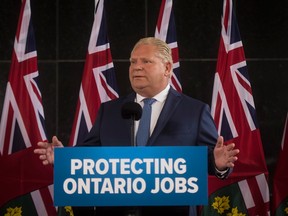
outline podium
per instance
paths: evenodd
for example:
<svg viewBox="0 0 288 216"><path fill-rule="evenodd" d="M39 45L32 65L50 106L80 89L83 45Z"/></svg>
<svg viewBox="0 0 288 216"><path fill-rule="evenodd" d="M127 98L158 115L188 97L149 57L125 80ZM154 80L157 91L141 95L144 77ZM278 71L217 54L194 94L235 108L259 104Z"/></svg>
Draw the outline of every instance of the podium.
<svg viewBox="0 0 288 216"><path fill-rule="evenodd" d="M54 161L54 202L55 206L176 206L207 205L208 201L208 188L207 147L203 146L169 146L137 147L126 147L77 147L55 148Z"/></svg>

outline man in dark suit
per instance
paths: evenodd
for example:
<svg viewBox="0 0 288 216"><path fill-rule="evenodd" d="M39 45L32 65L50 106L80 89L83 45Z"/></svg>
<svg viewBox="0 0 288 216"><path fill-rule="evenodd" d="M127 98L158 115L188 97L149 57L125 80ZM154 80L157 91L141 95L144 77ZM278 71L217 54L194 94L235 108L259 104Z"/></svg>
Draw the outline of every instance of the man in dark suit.
<svg viewBox="0 0 288 216"><path fill-rule="evenodd" d="M151 105L152 109L150 128L150 137L145 146L198 146L203 145L208 146L208 170L210 175L215 175L219 178L223 179L227 177L234 166L239 150L234 148L234 143L225 146L222 136L218 136L208 105L198 100L194 99L176 91L169 85L173 64L171 50L166 43L161 40L151 37L149 38L144 38L138 41L131 52L129 74L130 82L134 92L124 97L101 104L96 121L83 144L78 142L77 146L127 146L131 145L131 120L122 118L121 113L121 109L125 103L133 101L139 103L143 108L143 99L148 98L154 98L155 102ZM97 207L96 210L96 215L139 215L144 216L163 215L167 214L181 216L188 216L189 212L189 206L178 206L168 207L163 207ZM45 165L54 163L54 146L63 147L62 143L54 136L51 144L46 142L38 142L40 148L35 150ZM135 121L135 136L136 138L139 125L139 121Z"/></svg>

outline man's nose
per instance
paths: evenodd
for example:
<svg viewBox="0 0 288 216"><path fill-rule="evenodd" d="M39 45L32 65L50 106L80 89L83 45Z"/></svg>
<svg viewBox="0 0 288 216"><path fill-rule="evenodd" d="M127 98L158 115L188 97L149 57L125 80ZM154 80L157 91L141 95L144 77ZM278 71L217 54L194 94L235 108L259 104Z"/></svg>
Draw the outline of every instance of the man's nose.
<svg viewBox="0 0 288 216"><path fill-rule="evenodd" d="M143 65L140 63L136 63L132 66L134 66L134 70L142 70L143 69Z"/></svg>

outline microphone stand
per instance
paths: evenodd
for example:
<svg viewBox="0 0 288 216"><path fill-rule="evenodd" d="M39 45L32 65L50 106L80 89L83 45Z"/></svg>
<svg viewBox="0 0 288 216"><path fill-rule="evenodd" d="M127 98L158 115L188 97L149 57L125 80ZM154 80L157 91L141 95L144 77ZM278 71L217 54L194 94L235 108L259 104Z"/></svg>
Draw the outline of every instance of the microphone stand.
<svg viewBox="0 0 288 216"><path fill-rule="evenodd" d="M123 119L130 119L131 121L131 127L130 131L131 139L131 146L135 147L136 146L135 139L135 121L140 119L142 114L142 108L139 104L135 102L129 101L122 106L121 110L121 114Z"/></svg>
<svg viewBox="0 0 288 216"><path fill-rule="evenodd" d="M131 146L136 147L135 138L135 115L132 115L131 118Z"/></svg>
<svg viewBox="0 0 288 216"><path fill-rule="evenodd" d="M132 147L136 147L135 136L135 115L132 115L131 118L131 145ZM129 213L124 215L126 216L141 216L141 212L139 208L140 207L132 207L132 208Z"/></svg>

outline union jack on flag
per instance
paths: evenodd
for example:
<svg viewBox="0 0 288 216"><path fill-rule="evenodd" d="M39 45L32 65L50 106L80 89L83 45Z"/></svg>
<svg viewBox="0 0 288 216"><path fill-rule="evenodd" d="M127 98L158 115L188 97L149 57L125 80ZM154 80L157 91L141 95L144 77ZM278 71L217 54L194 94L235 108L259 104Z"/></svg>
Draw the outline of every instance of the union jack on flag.
<svg viewBox="0 0 288 216"><path fill-rule="evenodd" d="M170 82L171 86L176 90L182 93L182 89L180 77L180 68L179 57L177 40L176 35L176 29L174 16L173 9L173 1L171 0L162 0L162 1L159 14L155 33L155 37L160 39L164 41L168 44L172 51L173 65L173 71Z"/></svg>
<svg viewBox="0 0 288 216"><path fill-rule="evenodd" d="M104 6L104 0L95 1L95 9L94 21L88 47L88 52L86 58L81 86L80 87L79 97L71 135L70 139L69 146L74 146L78 143L82 142L87 134L90 130L95 120L101 103L117 98L118 98L116 78L114 71L114 67L111 54L109 41L108 41L106 21Z"/></svg>
<svg viewBox="0 0 288 216"><path fill-rule="evenodd" d="M41 93L37 83L39 75L37 63L37 54L35 44L34 34L31 19L31 15L30 0L23 0L22 3L15 39L10 70L2 112L0 128L0 174L1 172L0 185L1 197L0 199L1 215L10 209L14 209L15 214L19 213L14 208L15 206L20 207L23 214L33 214L34 209L38 215L56 215L56 210L53 204L53 171L51 166L44 167L38 157L34 155L33 150L41 140L47 140L44 123L44 112L42 104Z"/></svg>
<svg viewBox="0 0 288 216"><path fill-rule="evenodd" d="M267 181L268 175L259 129L257 122L255 106L245 58L244 51L233 7L233 0L223 0L222 29L216 70L213 90L211 112L213 117L219 134L223 136L226 143L235 143L236 148L240 149L240 153L232 173L227 180L219 180L214 177L209 177L209 205L204 208L204 214L211 215L216 212L220 212L220 202L227 202L225 213L232 213L237 207L237 213L249 215L270 215L269 202L269 190Z"/></svg>

